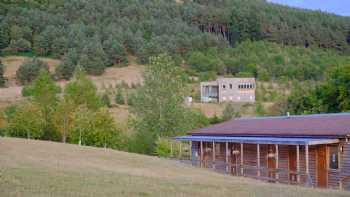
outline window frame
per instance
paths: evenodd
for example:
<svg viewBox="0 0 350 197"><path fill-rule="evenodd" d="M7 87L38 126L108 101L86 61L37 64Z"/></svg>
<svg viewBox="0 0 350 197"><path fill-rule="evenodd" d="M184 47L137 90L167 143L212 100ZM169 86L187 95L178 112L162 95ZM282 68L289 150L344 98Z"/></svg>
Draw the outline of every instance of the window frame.
<svg viewBox="0 0 350 197"><path fill-rule="evenodd" d="M330 171L339 171L341 168L341 158L340 145L328 145L327 148L327 169ZM330 159L331 153L331 148L336 148L337 150L338 161L338 165L337 167L339 168L331 168L330 163L331 163Z"/></svg>

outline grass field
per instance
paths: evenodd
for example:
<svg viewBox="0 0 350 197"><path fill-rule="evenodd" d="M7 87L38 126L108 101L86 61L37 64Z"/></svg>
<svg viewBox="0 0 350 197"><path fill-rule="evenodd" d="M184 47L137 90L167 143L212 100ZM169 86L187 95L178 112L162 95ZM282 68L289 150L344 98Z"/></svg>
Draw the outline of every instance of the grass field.
<svg viewBox="0 0 350 197"><path fill-rule="evenodd" d="M49 142L9 138L0 138L0 197L6 197L10 196L19 197L50 196L59 197L96 196L100 197L107 196L207 196L235 196L240 197L251 196L272 197L276 196L289 197L312 197L349 196L350 193L337 191L313 189L307 188L265 183L250 179L218 174L209 170L196 168L165 159L111 150Z"/></svg>

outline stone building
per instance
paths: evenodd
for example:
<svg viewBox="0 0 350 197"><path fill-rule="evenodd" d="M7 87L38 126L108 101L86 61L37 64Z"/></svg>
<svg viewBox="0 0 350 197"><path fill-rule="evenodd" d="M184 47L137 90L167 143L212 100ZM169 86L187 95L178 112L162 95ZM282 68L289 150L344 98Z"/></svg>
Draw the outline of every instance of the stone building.
<svg viewBox="0 0 350 197"><path fill-rule="evenodd" d="M201 92L201 101L204 102L255 102L255 91L256 85L255 78L219 78L215 81L201 82L200 86Z"/></svg>

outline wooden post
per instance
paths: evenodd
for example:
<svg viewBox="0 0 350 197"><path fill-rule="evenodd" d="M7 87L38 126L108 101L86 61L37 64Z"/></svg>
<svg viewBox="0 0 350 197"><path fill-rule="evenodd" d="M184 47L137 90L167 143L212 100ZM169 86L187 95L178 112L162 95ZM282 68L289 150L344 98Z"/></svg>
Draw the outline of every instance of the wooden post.
<svg viewBox="0 0 350 197"><path fill-rule="evenodd" d="M279 168L279 150L278 149L279 147L277 143L275 146L276 151L275 155L276 165L276 171L277 169L276 175L276 179L278 183L279 176L279 172L278 174Z"/></svg>
<svg viewBox="0 0 350 197"><path fill-rule="evenodd" d="M172 158L173 156L173 141L171 141L171 144L170 149L171 153L170 154Z"/></svg>
<svg viewBox="0 0 350 197"><path fill-rule="evenodd" d="M229 163L228 158L229 154L228 149L228 142L226 142L226 148L225 152L226 156L226 171L228 174L229 170Z"/></svg>
<svg viewBox="0 0 350 197"><path fill-rule="evenodd" d="M309 146L307 143L305 146L305 158L306 162L305 160L306 164L306 185L311 187L312 185L313 187L312 181L310 175L309 159Z"/></svg>
<svg viewBox="0 0 350 197"><path fill-rule="evenodd" d="M182 153L182 142L180 140L179 149L179 158L181 161Z"/></svg>
<svg viewBox="0 0 350 197"><path fill-rule="evenodd" d="M260 177L260 144L257 144L257 176Z"/></svg>
<svg viewBox="0 0 350 197"><path fill-rule="evenodd" d="M240 160L241 164L241 176L245 175L244 174L244 168L243 164L244 166L243 158L244 160L243 149L243 143L239 144L241 145L241 155L240 153L241 157L241 162Z"/></svg>
<svg viewBox="0 0 350 197"><path fill-rule="evenodd" d="M307 180L309 177L308 178L309 175L309 146L307 145L305 145L305 156L306 166L306 170Z"/></svg>
<svg viewBox="0 0 350 197"><path fill-rule="evenodd" d="M203 165L203 141L200 141L200 167L204 166Z"/></svg>
<svg viewBox="0 0 350 197"><path fill-rule="evenodd" d="M215 143L213 140L212 145L212 168L215 169L215 158L216 160L215 155Z"/></svg>
<svg viewBox="0 0 350 197"><path fill-rule="evenodd" d="M300 152L299 145L297 145L296 147L297 151L296 149L297 164L297 183L300 183L300 154L299 150Z"/></svg>
<svg viewBox="0 0 350 197"><path fill-rule="evenodd" d="M190 141L189 144L189 149L190 159L192 162L192 141Z"/></svg>

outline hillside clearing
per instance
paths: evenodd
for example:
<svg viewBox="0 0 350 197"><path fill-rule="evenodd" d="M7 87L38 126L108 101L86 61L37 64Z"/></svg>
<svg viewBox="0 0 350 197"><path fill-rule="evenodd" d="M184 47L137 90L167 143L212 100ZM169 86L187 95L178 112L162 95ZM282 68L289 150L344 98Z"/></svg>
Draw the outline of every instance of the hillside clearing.
<svg viewBox="0 0 350 197"><path fill-rule="evenodd" d="M0 138L0 194L5 197L10 196L84 196L207 196L282 196L286 197L291 196L313 196L317 197L328 196L350 196L347 192L314 189L265 183L249 179L218 174L209 170L196 168L184 165L177 162L159 158L111 150L107 150L90 147L80 147L76 145L71 145L58 143L10 138Z"/></svg>

